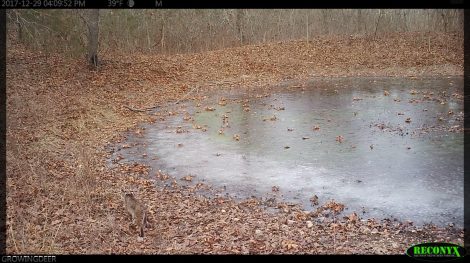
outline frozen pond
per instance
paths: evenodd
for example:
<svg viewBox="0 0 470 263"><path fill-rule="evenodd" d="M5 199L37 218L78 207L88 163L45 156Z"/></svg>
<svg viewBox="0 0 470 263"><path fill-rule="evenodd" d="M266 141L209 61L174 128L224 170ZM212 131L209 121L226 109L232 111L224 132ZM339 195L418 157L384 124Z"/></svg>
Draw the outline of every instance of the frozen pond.
<svg viewBox="0 0 470 263"><path fill-rule="evenodd" d="M427 223L463 225L463 192L464 160L463 132L457 131L463 127L463 78L442 78L416 79L390 78L344 78L325 80L312 80L305 88L276 93L268 97L246 99L243 95L225 94L213 96L215 102L198 106L191 102L187 103L187 110L192 116L191 120L181 115L167 117L165 121L146 126L143 136L130 136L127 141L139 145L135 148L122 148L115 152L125 158L121 162L143 162L149 164L155 171L160 169L174 176L181 177L191 174L196 182L202 180L218 187L225 186L228 193L241 198L253 196L262 197L273 196L272 186L279 187L278 197L284 200L303 204L306 209L312 209L309 199L314 195L318 195L320 203L333 199L346 205L349 211L357 211L361 217L393 217L403 220L412 220L419 224ZM227 105L216 104L223 97L241 99L236 102L227 99ZM206 110L209 106L216 110Z"/></svg>

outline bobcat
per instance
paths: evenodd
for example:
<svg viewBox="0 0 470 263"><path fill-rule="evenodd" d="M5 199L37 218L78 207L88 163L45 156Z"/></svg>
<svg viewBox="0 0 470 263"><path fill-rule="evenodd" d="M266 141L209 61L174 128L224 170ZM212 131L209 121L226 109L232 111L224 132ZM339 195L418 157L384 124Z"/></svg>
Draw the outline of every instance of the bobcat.
<svg viewBox="0 0 470 263"><path fill-rule="evenodd" d="M135 197L133 193L125 192L123 192L123 195L125 207L127 211L132 217L132 223L137 225L137 226L139 233L139 237L143 238L144 234L144 229L148 224L145 206L138 201Z"/></svg>

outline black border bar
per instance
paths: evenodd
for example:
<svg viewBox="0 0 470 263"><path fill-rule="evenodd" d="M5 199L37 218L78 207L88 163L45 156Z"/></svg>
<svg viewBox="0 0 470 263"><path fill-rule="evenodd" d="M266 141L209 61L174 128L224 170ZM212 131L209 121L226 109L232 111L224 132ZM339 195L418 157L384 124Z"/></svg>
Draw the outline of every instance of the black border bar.
<svg viewBox="0 0 470 263"><path fill-rule="evenodd" d="M227 1L215 0L121 0L0 0L1 5L1 9L9 8L20 9L55 9L59 8L64 9L92 8L107 9L136 9L143 8L148 9L153 8L157 9L168 8L457 8L464 8L464 0L450 0L436 1L414 0L357 0L353 1L349 0L299 0L295 1L291 0L262 1L246 0L231 0Z"/></svg>
<svg viewBox="0 0 470 263"><path fill-rule="evenodd" d="M0 10L0 255L6 253L6 10Z"/></svg>

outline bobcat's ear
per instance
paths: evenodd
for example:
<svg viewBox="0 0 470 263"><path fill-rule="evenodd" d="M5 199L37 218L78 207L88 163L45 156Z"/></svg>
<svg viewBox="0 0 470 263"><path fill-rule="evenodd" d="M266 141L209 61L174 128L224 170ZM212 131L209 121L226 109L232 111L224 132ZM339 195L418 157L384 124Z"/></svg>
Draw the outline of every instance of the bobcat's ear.
<svg viewBox="0 0 470 263"><path fill-rule="evenodd" d="M127 193L127 191L123 189L121 189L121 196L124 200L125 198L125 197Z"/></svg>

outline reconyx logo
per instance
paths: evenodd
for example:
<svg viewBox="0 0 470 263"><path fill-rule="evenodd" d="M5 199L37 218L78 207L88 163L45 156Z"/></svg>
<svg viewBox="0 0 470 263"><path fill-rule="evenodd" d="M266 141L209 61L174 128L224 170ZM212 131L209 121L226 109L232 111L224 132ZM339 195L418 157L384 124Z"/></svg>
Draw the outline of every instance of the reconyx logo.
<svg viewBox="0 0 470 263"><path fill-rule="evenodd" d="M466 253L466 249L463 247L455 244L447 243L421 243L423 244L418 244L411 247L407 249L406 254L411 257L422 260L429 261L447 261L457 259L464 257Z"/></svg>

